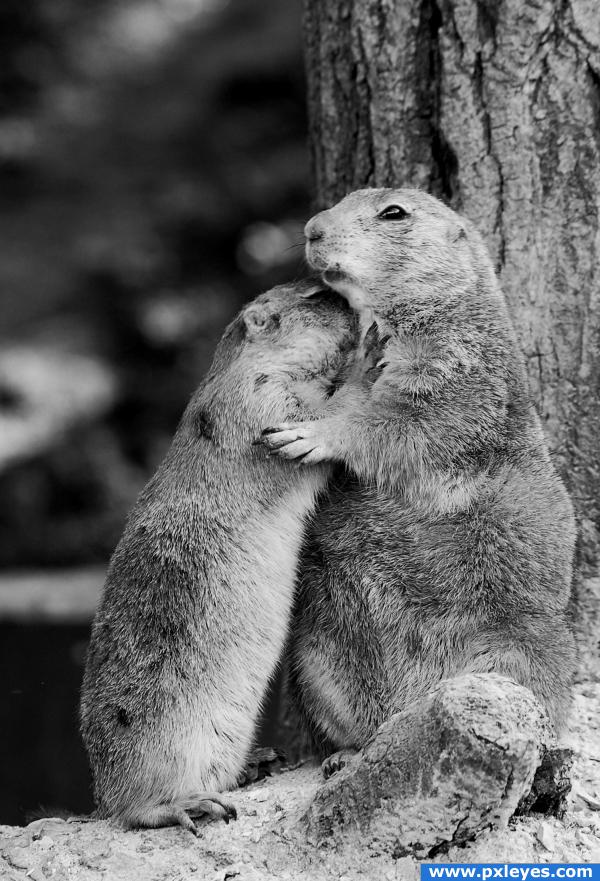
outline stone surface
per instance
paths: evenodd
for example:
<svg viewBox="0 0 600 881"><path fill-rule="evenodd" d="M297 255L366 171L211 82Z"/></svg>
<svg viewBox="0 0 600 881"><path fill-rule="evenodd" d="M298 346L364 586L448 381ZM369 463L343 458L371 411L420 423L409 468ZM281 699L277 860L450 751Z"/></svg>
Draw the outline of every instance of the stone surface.
<svg viewBox="0 0 600 881"><path fill-rule="evenodd" d="M56 819L38 820L26 827L0 827L0 878L12 881L29 877L37 881L141 881L224 881L228 877L241 881L319 881L397 878L401 881L418 881L418 860L413 856L394 858L370 848L366 836L357 828L349 829L343 844L332 838L315 847L299 829L303 815L323 783L317 765L307 765L263 781L231 794L239 810L239 821L230 824L206 823L198 840L180 828L124 832L104 822L70 823ZM577 794L578 789L600 796L600 758L596 734L600 728L600 684L589 680L578 685L574 701L570 732L565 743L574 750L573 791L568 798L568 808L563 821L534 815L512 819L507 827L483 831L474 841L454 845L430 859L434 862L600 862L600 814L591 810Z"/></svg>
<svg viewBox="0 0 600 881"><path fill-rule="evenodd" d="M318 843L332 839L342 843L355 828L359 830L366 847L375 852L385 852L397 857L412 855L426 857L449 844L465 841L490 826L505 827L521 800L529 792L541 757L540 743L549 743L552 737L545 712L529 691L504 678L493 674L465 676L443 682L422 702L384 723L368 746L320 788L305 817L309 839Z"/></svg>

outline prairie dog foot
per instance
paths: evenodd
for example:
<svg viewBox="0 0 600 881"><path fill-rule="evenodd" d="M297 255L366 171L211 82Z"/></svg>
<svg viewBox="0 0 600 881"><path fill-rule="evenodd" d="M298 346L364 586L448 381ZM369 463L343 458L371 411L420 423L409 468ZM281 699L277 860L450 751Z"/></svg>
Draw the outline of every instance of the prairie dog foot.
<svg viewBox="0 0 600 881"><path fill-rule="evenodd" d="M186 829L196 836L200 834L192 818L206 815L212 819L221 819L228 823L230 819L237 819L237 812L235 807L218 793L202 792L196 796L185 800L182 804L168 803L151 807L135 816L127 816L127 824L130 828L145 827L156 828L174 825L179 825Z"/></svg>
<svg viewBox="0 0 600 881"><path fill-rule="evenodd" d="M344 749L334 753L322 762L321 767L324 778L327 779L335 773L339 771L357 754L358 750Z"/></svg>
<svg viewBox="0 0 600 881"><path fill-rule="evenodd" d="M239 787L244 786L272 775L273 772L278 773L286 763L286 757L285 752L277 748L257 748L249 753L244 767L238 776L237 782Z"/></svg>
<svg viewBox="0 0 600 881"><path fill-rule="evenodd" d="M206 814L212 819L222 819L228 824L230 819L237 820L237 811L234 805L220 794L216 793L207 792L205 793L199 793L192 804L186 802L186 811L193 817L199 817Z"/></svg>

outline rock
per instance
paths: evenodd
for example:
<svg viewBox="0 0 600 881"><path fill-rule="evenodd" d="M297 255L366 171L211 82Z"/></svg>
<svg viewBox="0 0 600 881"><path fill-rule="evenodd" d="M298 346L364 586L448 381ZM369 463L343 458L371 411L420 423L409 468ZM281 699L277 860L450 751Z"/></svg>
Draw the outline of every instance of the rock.
<svg viewBox="0 0 600 881"><path fill-rule="evenodd" d="M592 809L590 810L600 811L600 799L597 798L584 790L580 788L577 792L578 797L584 801L588 808Z"/></svg>
<svg viewBox="0 0 600 881"><path fill-rule="evenodd" d="M372 853L387 853L396 858L411 854L419 857L432 856L446 846L470 840L488 826L505 827L522 799L530 790L545 742L550 743L552 735L546 714L528 690L501 676L491 674L464 676L443 682L417 705L385 722L368 745L320 788L300 823L314 844L343 845L354 840L358 832L363 843Z"/></svg>
<svg viewBox="0 0 600 881"><path fill-rule="evenodd" d="M124 831L104 821L69 822L56 818L40 819L23 828L0 826L0 880L18 881L28 875L36 881L47 879L86 881L164 881L171 878L186 881L229 877L241 881L329 881L333 878L358 881L370 878L418 881L419 865L413 854L396 859L388 853L378 853L368 846L372 835L357 834L350 846L341 848L317 847L308 839L300 823L323 784L319 765L306 764L232 793L238 810L238 820L231 824L204 822L198 840L181 828ZM491 853L496 862L552 862L585 863L598 859L598 815L583 806L582 826L575 825L571 814L565 824L556 820L546 821L554 836L553 850L546 850L538 839L540 820L527 815L515 818L508 827L487 830L471 842L461 844L433 857L433 862L469 863L489 861ZM498 725L492 734L496 745L506 739ZM260 811L256 812L255 792L261 795ZM282 825L279 804L285 807L286 820ZM575 762L574 773L576 783L581 763ZM10 857L14 858L27 869L11 865ZM591 729L588 733L590 747L596 734ZM592 783L594 791L600 783L600 777ZM496 746L490 743L490 753L495 754ZM475 731L483 734L480 724Z"/></svg>
<svg viewBox="0 0 600 881"><path fill-rule="evenodd" d="M15 868L26 870L30 869L31 863L31 857L23 847L15 848L5 851L3 855L9 865Z"/></svg>
<svg viewBox="0 0 600 881"><path fill-rule="evenodd" d="M550 825L546 822L540 822L540 823L536 832L536 837L545 849L550 852L553 850L555 842L554 834Z"/></svg>
<svg viewBox="0 0 600 881"><path fill-rule="evenodd" d="M324 790L350 771L350 766L332 777L324 787L320 767L311 762L231 793L239 814L236 823L203 823L198 840L181 828L125 831L105 821L67 822L57 817L38 819L25 828L0 826L0 879L11 881L24 878L87 881L151 881L209 879L240 868L231 881L330 881L334 878L357 881L369 878L418 881L419 861L410 853L397 859L382 847L407 826L398 806L398 780L438 775L438 793L424 785L420 814L413 790L407 786L406 821L421 829L422 843L448 838L448 823L439 809L440 835L431 835L432 805L440 805L445 796L450 819L456 822L457 806L466 806L461 832L480 814L506 812L519 796L515 780L507 788L506 806L499 792L511 762L516 774L524 765L539 709L527 691L497 677L471 677L445 684L424 703L424 724L415 724L400 737L395 716L385 738L379 736L369 748L381 747L384 774L389 774L390 797L379 794L379 814L372 809L385 779L372 770L373 793L355 788L355 810L368 816L364 834L346 802L344 806L350 823L344 835L336 828L331 841L344 847L328 847L326 839L315 844L314 828L306 826L306 817L316 810ZM474 840L459 842L460 833L450 847L433 845L432 862L465 863L489 862L491 854L496 863L587 863L599 861L600 815L572 793L566 820L541 820L531 815L515 817L508 826L483 830ZM600 763L587 761L583 756L595 750L600 712L600 689L594 702L575 700L570 732L580 746L573 765L574 790L581 788L583 773L590 792L600 792ZM397 745L403 740L412 748L412 759L422 761L423 769L411 775ZM540 823L552 831L540 843ZM533 736L547 737L541 713L540 728ZM397 774L390 766L394 754L401 765ZM387 806L390 811L389 825L381 812ZM437 756L430 751L437 742ZM490 714L487 722L479 714ZM478 782L488 790L476 789ZM589 683L580 683L579 692ZM573 813L575 803L581 811Z"/></svg>

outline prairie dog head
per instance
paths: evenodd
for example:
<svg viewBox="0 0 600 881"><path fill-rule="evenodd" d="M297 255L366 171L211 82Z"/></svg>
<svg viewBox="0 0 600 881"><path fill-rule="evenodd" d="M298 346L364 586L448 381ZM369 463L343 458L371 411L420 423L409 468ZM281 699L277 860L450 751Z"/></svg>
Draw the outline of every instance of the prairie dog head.
<svg viewBox="0 0 600 881"><path fill-rule="evenodd" d="M397 189L366 189L353 192L331 208L315 215L305 226L306 257L311 268L319 272L326 284L346 298L351 307L360 311L382 308L392 299L422 298L429 292L438 296L471 283L475 276L468 239L475 234L470 224L437 199L419 190L401 188Z"/></svg>
<svg viewBox="0 0 600 881"><path fill-rule="evenodd" d="M303 410L321 404L330 392L333 383L347 364L357 344L357 319L345 300L320 282L307 280L273 288L246 305L226 329L217 347L211 368L191 402L184 418L194 436L210 437L212 446L247 455L253 448L248 444L257 438L263 428L285 419L291 408Z"/></svg>
<svg viewBox="0 0 600 881"><path fill-rule="evenodd" d="M276 287L259 296L245 307L227 329L215 355L215 359L224 369L235 357L251 364L251 371L259 370L273 377L308 379L339 371L344 364L357 341L357 322L345 299L317 280L306 280Z"/></svg>

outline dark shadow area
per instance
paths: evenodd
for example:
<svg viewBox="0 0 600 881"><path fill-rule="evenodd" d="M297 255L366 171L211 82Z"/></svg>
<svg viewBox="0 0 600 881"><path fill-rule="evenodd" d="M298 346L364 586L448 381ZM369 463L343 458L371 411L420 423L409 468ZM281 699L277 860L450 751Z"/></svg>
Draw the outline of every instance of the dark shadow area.
<svg viewBox="0 0 600 881"><path fill-rule="evenodd" d="M88 812L92 806L87 760L78 732L78 696L82 673L82 659L89 629L84 626L52 625L54 626L5 624L0 627L0 668L2 672L2 683L0 687L0 823L23 824L36 812L51 816L57 811Z"/></svg>
<svg viewBox="0 0 600 881"><path fill-rule="evenodd" d="M79 734L78 702L89 629L83 625L24 625L3 623L0 627L0 668L2 675L0 690L0 824L22 825L38 817L89 813L93 808L90 776L87 759ZM280 738L280 701L281 679L278 675L270 690L256 737L257 746L274 746Z"/></svg>

